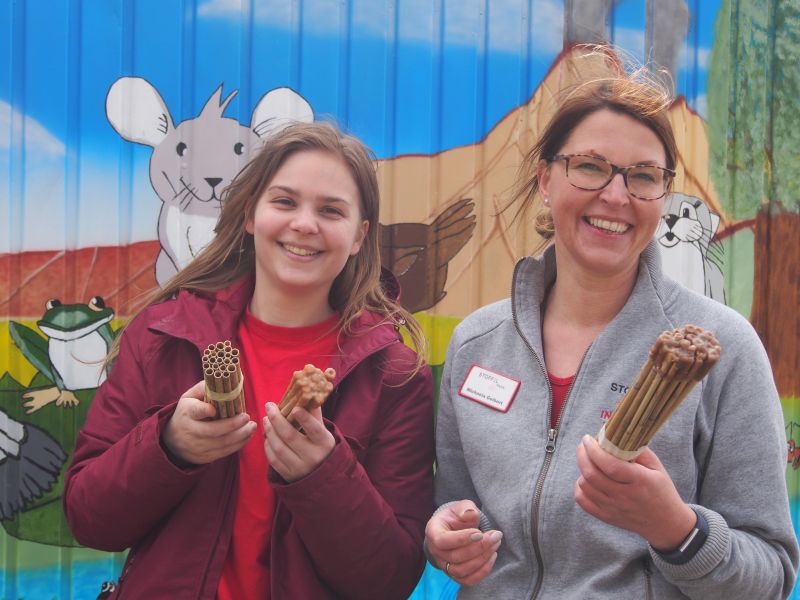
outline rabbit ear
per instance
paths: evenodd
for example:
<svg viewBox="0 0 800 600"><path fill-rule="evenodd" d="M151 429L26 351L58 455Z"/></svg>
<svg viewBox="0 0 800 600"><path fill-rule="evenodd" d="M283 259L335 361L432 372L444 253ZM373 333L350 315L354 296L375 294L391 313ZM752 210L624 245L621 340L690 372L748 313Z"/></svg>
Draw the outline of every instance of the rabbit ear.
<svg viewBox="0 0 800 600"><path fill-rule="evenodd" d="M124 77L119 79L111 86L106 99L106 114L110 123L123 139L133 142L155 147L160 143L174 126L165 103L155 88L146 80L136 77Z"/></svg>
<svg viewBox="0 0 800 600"><path fill-rule="evenodd" d="M304 98L289 88L284 87L271 90L260 100L253 112L251 123L251 128L256 135L263 139L277 132L293 122L313 122L314 116L310 105Z"/></svg>

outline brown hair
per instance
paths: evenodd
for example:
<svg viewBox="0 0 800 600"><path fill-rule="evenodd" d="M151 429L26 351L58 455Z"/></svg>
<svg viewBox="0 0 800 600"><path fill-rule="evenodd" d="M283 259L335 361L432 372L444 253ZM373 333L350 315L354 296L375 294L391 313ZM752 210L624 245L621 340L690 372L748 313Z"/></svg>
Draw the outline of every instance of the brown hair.
<svg viewBox="0 0 800 600"><path fill-rule="evenodd" d="M538 140L524 158L518 172L511 199L502 210L506 210L518 203L512 222L528 213L534 203L539 186L536 170L541 159L548 161L561 150L571 133L590 115L601 110L608 110L631 117L655 133L664 147L667 168L674 169L677 162L678 152L673 130L666 112L672 102L672 96L667 85L643 66L627 74L622 63L607 46L591 47L590 56L601 54L606 57L605 66L612 69L612 74L579 82L564 91L557 109L540 135ZM550 209L542 205L534 218L534 228L544 239L538 250L546 246L554 235L554 228Z"/></svg>
<svg viewBox="0 0 800 600"><path fill-rule="evenodd" d="M222 207L212 241L191 262L161 288L146 297L132 318L148 306L171 298L181 289L203 292L210 292L222 289L255 270L255 254L253 236L245 231L246 221L254 215L256 204L275 174L289 157L298 152L321 149L343 160L355 181L359 192L361 218L369 223L366 236L358 253L350 258L332 284L328 300L331 307L340 313L339 328L341 334L352 334L354 321L365 310L379 314L398 328L404 327L418 353L416 370L423 365L427 345L422 329L408 312L387 295L380 282L379 213L379 191L372 152L354 136L343 134L333 123L294 123L272 137L223 192ZM121 336L117 335L105 363L113 361L119 351Z"/></svg>

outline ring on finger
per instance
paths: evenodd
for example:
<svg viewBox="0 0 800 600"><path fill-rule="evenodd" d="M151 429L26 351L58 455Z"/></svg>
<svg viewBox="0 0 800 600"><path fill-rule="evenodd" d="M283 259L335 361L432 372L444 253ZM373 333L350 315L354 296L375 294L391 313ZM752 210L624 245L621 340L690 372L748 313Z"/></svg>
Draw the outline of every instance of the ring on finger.
<svg viewBox="0 0 800 600"><path fill-rule="evenodd" d="M449 577L449 571L451 564L449 561L447 561L445 567L445 572Z"/></svg>

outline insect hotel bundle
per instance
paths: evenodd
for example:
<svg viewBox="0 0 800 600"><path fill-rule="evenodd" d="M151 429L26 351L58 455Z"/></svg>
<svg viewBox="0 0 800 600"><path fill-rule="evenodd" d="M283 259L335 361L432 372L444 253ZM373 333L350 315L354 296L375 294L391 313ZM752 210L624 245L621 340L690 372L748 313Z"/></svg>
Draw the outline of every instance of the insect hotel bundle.
<svg viewBox="0 0 800 600"><path fill-rule="evenodd" d="M305 408L310 411L321 406L325 401L333 388L333 381L336 374L334 369L328 368L324 371L308 363L302 370L295 371L284 395L280 402L279 407L281 414L295 424L295 419L290 415L295 407Z"/></svg>
<svg viewBox="0 0 800 600"><path fill-rule="evenodd" d="M688 324L681 328L662 332L650 350L648 360L639 372L637 379L619 403L612 416L598 434L599 445L608 452L624 460L632 460L641 453L667 419L687 396L696 383L701 381L719 359L721 348L713 333L698 326Z"/></svg>
<svg viewBox="0 0 800 600"><path fill-rule="evenodd" d="M203 351L202 364L206 391L205 400L214 406L217 412L217 418L226 418L245 412L245 398L243 388L243 377L241 369L238 349L232 347L231 342L227 340L210 345Z"/></svg>

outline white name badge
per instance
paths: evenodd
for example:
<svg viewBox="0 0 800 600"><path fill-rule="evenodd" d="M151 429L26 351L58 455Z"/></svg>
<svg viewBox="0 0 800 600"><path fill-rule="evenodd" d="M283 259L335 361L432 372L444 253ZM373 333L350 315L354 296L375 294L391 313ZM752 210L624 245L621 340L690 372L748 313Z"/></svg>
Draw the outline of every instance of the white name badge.
<svg viewBox="0 0 800 600"><path fill-rule="evenodd" d="M520 381L515 380L484 368L477 365L473 365L459 391L460 395L499 411L507 413L520 385Z"/></svg>

